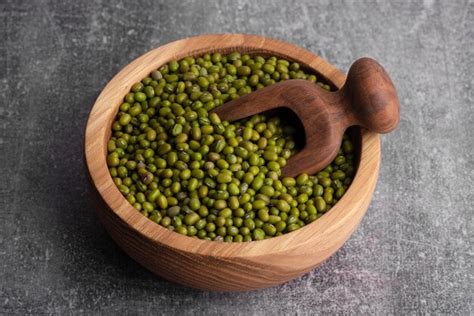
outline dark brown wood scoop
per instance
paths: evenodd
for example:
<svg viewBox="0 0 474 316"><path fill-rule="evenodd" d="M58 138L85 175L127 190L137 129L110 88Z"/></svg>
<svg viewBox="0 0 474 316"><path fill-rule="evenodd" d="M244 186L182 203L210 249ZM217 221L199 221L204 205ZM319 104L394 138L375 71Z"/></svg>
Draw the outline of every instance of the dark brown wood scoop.
<svg viewBox="0 0 474 316"><path fill-rule="evenodd" d="M387 133L395 129L399 121L399 103L395 88L390 78L380 64L369 58L362 58L354 62L350 69L344 86L336 92L328 92L312 82L304 80L288 80L261 89L220 106L215 111L223 120L234 121L277 108L288 108L296 114L302 123L306 139L306 143L303 149L292 157L282 171L285 176L296 176L301 173L313 174L328 165L336 156L340 147L344 131L350 126L358 125L377 133Z"/></svg>

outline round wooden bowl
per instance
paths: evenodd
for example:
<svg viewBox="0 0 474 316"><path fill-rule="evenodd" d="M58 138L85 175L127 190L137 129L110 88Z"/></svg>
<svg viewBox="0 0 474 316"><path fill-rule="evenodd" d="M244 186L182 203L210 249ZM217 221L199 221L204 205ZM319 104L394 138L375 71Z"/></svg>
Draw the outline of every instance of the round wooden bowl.
<svg viewBox="0 0 474 316"><path fill-rule="evenodd" d="M227 53L235 50L251 54L274 55L298 62L339 89L345 81L345 75L324 60L310 52L288 43L253 35L222 34L197 36L172 42L146 53L132 62L119 72L106 86L97 99L88 119L85 138L85 156L91 179L99 197L98 214L104 226L119 246L134 259L148 269L166 279L199 289L223 291L240 291L269 287L286 282L311 270L327 259L340 248L356 228L364 215L371 199L377 179L380 162L380 139L378 135L358 128L351 129L350 135L358 143L359 152L358 167L352 184L340 201L318 220L296 231L266 240L240 243L224 243L190 238L171 231L146 218L130 205L116 187L109 173L106 162L106 145L111 133L111 125L125 94L129 92L131 86L168 61L193 55L197 56L209 52Z"/></svg>

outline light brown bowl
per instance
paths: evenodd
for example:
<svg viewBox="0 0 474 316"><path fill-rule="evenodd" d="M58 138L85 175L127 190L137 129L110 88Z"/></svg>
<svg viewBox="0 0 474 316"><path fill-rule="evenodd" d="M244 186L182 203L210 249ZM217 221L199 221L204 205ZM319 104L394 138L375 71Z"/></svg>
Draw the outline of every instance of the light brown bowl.
<svg viewBox="0 0 474 316"><path fill-rule="evenodd" d="M180 235L165 228L148 219L131 206L118 190L109 173L106 162L107 142L111 134L111 125L118 111L119 106L133 84L147 76L150 72L171 60L216 51L223 53L234 51L277 56L298 62L323 77L335 87L340 88L345 80L344 74L321 58L308 51L285 42L252 35L224 34L198 36L169 43L142 55L124 68L109 82L97 99L88 119L85 140L85 156L91 179L100 197L101 204L98 208L98 214L103 224L112 237L123 250L143 266L166 279L199 289L226 291L241 291L269 287L286 282L309 271L327 259L340 248L356 228L364 215L371 199L378 175L380 160L380 137L376 134L356 128L351 131L351 136L359 145L359 164L352 184L340 201L326 214L314 222L296 231L266 240L240 243L227 243L201 240Z"/></svg>

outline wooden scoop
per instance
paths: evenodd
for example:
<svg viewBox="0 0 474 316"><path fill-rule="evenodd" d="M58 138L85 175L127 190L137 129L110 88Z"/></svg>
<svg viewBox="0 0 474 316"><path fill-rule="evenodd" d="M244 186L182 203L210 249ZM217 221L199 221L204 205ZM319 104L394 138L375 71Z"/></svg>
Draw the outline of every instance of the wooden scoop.
<svg viewBox="0 0 474 316"><path fill-rule="evenodd" d="M301 173L313 174L328 165L336 156L340 147L344 131L350 126L358 125L377 133L387 133L395 129L399 121L399 102L394 85L382 66L372 59L368 58L362 58L354 62L350 69L344 86L336 92L328 92L312 82L297 79L284 81L261 89L220 106L215 111L223 120L234 121L270 110L283 107L292 110L298 117L302 123L306 139L305 147L290 159L282 170L283 174L287 176L296 176Z"/></svg>

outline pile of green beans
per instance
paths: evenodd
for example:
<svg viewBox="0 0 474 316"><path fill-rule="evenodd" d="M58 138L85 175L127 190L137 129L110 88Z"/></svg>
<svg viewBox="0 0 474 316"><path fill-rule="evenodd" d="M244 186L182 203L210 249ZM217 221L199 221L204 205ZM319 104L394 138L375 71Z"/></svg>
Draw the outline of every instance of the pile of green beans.
<svg viewBox="0 0 474 316"><path fill-rule="evenodd" d="M320 82L315 75L304 72L298 63L272 57L251 56L234 52L224 56L218 53L204 55L198 58L188 57L178 61L171 61L132 86L131 92L126 95L112 126L112 135L108 143L107 165L114 182L131 205L154 222L183 235L214 241L237 242L266 239L296 230L315 220L330 209L345 193L354 175L354 148L349 138L345 135L337 157L323 170L314 175L301 174L295 178L282 176L281 169L298 149L295 142L295 128L279 117L261 114L236 122L222 121L212 110L225 102L283 80L294 79L306 79L330 91L329 85Z"/></svg>

